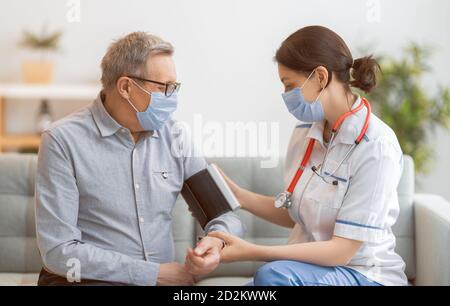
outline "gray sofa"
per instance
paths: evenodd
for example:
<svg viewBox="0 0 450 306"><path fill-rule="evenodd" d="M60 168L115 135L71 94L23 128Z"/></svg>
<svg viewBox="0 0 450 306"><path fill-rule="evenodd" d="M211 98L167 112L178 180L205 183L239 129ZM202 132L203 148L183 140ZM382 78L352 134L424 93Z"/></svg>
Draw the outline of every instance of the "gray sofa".
<svg viewBox="0 0 450 306"><path fill-rule="evenodd" d="M433 195L418 195L414 193L414 180L413 161L406 156L404 174L398 190L401 207L401 214L394 228L397 239L397 250L407 263L407 275L412 283L418 285L450 285L450 204L441 197ZM37 274L42 266L36 245L34 215L34 177L36 166L36 155L0 154L0 285L36 285ZM272 169L264 169L260 167L261 160L256 158L221 158L209 160L218 164L239 184L256 192L272 195L277 194L282 188L282 164ZM183 200L179 198L173 212L174 220L174 238L176 246L175 259L183 263L186 247L194 245L196 236L203 234L190 215ZM247 239L258 244L285 244L290 230L270 224L243 211L238 212L247 228ZM223 264L213 273L200 281L197 285L242 285L248 282L255 271L262 263L244 262L243 263Z"/></svg>

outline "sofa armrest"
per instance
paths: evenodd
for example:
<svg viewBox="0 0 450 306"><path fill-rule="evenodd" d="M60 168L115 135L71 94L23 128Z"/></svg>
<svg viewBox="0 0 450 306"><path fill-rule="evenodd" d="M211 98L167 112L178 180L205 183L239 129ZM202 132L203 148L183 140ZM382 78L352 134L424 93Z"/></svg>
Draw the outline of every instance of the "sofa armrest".
<svg viewBox="0 0 450 306"><path fill-rule="evenodd" d="M450 203L440 196L435 195L417 194L414 198L415 220L415 233L416 265L417 273L415 285L427 285L450 286Z"/></svg>

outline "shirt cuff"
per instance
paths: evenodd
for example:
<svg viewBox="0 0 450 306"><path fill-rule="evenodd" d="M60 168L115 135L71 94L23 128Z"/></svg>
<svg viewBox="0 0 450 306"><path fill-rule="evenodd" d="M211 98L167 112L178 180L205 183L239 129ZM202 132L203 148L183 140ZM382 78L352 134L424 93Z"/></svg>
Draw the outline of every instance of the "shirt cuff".
<svg viewBox="0 0 450 306"><path fill-rule="evenodd" d="M131 266L130 271L130 279L132 280L132 284L140 286L156 286L160 267L159 263L150 262L141 260L136 262L137 263Z"/></svg>
<svg viewBox="0 0 450 306"><path fill-rule="evenodd" d="M245 227L238 217L232 212L228 212L210 221L205 227L205 233L207 234L213 231L220 231L234 235L239 237L243 237L246 231Z"/></svg>

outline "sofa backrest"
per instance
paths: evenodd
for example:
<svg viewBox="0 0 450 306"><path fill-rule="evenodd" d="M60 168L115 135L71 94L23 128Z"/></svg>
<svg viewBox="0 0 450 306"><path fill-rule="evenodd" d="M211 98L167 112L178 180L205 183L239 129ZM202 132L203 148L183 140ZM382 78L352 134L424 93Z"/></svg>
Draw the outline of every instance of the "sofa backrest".
<svg viewBox="0 0 450 306"><path fill-rule="evenodd" d="M41 262L37 247L36 240L34 214L34 182L36 167L36 156L26 154L22 155L16 154L0 154L0 272L28 273L37 272L41 269Z"/></svg>
<svg viewBox="0 0 450 306"><path fill-rule="evenodd" d="M405 272L409 280L414 280L416 276L415 238L414 205L415 181L414 160L409 156L404 156L404 167L402 176L397 190L399 199L400 210L400 214L395 225L393 227L393 231L396 237L396 251L404 260L406 264Z"/></svg>
<svg viewBox="0 0 450 306"><path fill-rule="evenodd" d="M36 243L34 213L34 182L36 167L36 156L25 154L0 154L0 272L30 273L40 271L41 262ZM267 195L275 195L283 189L283 161L279 162L278 166L274 168L261 168L261 163L265 160L258 158L213 158L208 161L217 163L230 177L243 187ZM413 210L414 180L414 164L410 157L405 156L404 171L398 190L401 212L398 220L393 229L397 239L397 251L404 259L407 265L406 269L409 279L413 279L415 274L414 233ZM204 234L191 216L183 199L179 197L173 212L173 234L175 246L175 260L183 263L187 247L195 245L196 237ZM266 222L244 211L237 212L247 227L247 234L246 239L255 243L273 245L286 243L290 230ZM222 265L213 275L228 275L251 276L261 263L234 263Z"/></svg>

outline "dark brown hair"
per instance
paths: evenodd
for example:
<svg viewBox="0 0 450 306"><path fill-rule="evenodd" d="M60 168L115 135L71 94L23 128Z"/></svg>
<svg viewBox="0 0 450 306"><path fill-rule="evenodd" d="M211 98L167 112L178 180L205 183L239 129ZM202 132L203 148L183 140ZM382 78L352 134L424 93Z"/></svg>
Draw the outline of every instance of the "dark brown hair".
<svg viewBox="0 0 450 306"><path fill-rule="evenodd" d="M337 34L326 27L318 26L311 26L300 29L291 35L285 40L277 51L275 57L276 62L290 69L304 73L309 75L316 67L323 66L328 70L329 77L327 86L331 82L333 75L342 83L349 88L350 86L358 88L368 93L376 86L377 80L377 74L380 70L380 66L372 56L365 57L354 60L350 51L343 39Z"/></svg>

